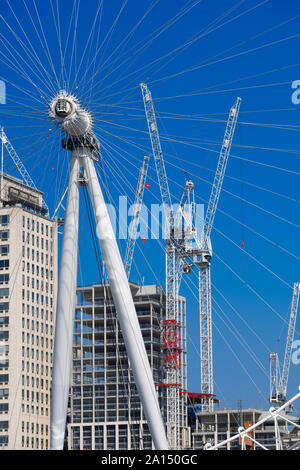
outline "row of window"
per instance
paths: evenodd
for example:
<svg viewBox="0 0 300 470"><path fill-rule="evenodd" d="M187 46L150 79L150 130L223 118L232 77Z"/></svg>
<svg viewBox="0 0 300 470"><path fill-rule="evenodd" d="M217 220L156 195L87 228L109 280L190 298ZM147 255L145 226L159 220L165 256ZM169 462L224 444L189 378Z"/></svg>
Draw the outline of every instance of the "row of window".
<svg viewBox="0 0 300 470"><path fill-rule="evenodd" d="M28 288L31 286L32 289L36 288L37 290L44 291L45 288L46 293L49 293L49 284L48 282L44 283L44 280L41 280L41 282L38 278L36 281L34 277L30 278L31 277L27 276L26 283ZM53 285L54 284L50 283L50 293L52 296L53 292ZM25 276L23 273L22 278L22 285L25 286Z"/></svg>
<svg viewBox="0 0 300 470"><path fill-rule="evenodd" d="M44 253L39 254L41 253L38 251L33 250L35 249L31 249L31 261L35 261L36 258L36 262L43 264L49 265L49 256L47 253L44 257ZM52 268L53 264L53 257L51 254L50 259L50 265ZM22 249L22 256L25 257L25 246L23 246ZM30 258L30 248L27 248L27 258ZM5 254L5 248L3 253L1 253L1 245L0 247L0 254L4 255L8 253L8 250ZM7 245L3 245L3 247L10 247Z"/></svg>
<svg viewBox="0 0 300 470"><path fill-rule="evenodd" d="M41 305L50 306L51 309L53 306L53 300L51 296L49 300L49 296L45 296L42 294L31 292L31 300L32 302L41 303ZM26 293L26 298L27 302L30 302L30 293L29 289ZM22 289L22 299L25 300L25 291L26 290Z"/></svg>
<svg viewBox="0 0 300 470"><path fill-rule="evenodd" d="M33 305L31 308L32 317L34 317L36 311L36 318L39 319L39 314L42 321L45 319L45 321L51 320L50 321L52 324L53 320L53 312L52 310L48 311L41 308L41 312L38 306L36 309ZM35 327L34 325L34 321L32 318L31 323L31 329L35 330L34 329ZM24 315L25 313L25 304L22 304L22 311ZM30 311L30 307L31 306L27 305L27 314L29 315ZM29 329L29 319L27 319L26 322L27 329ZM22 319L23 328L25 328L25 319ZM42 326L42 333L44 330L44 326ZM36 325L37 329L39 325Z"/></svg>
<svg viewBox="0 0 300 470"><path fill-rule="evenodd" d="M22 240L25 244L25 242L29 244L31 239L31 242L32 246L37 246L35 247L40 248L43 250L49 251L49 245L51 254L53 251L53 241L50 241L50 245L49 240L42 237L36 236L33 233L30 238L30 233L27 233L27 236L24 230L22 233Z"/></svg>
<svg viewBox="0 0 300 470"><path fill-rule="evenodd" d="M35 364L34 362L31 363L31 367L30 368L30 363L28 360L26 363L26 370L27 374L31 372L31 374L38 374L39 368L39 364ZM22 371L25 371L25 362L26 361L22 360ZM46 362L49 362L48 359L49 356L47 352L46 353ZM52 365L52 353L50 356L51 360L50 362ZM52 368L50 368L50 373L52 372ZM43 362L43 359L42 360Z"/></svg>
<svg viewBox="0 0 300 470"><path fill-rule="evenodd" d="M40 364L36 364L35 371L36 369L36 374L40 376L45 376L43 375L49 376L49 372L53 371L52 370L52 368L47 365L41 364L41 366L38 365ZM22 361L23 367L23 372L24 370L24 361ZM27 363L28 365L30 364L28 363Z"/></svg>
<svg viewBox="0 0 300 470"><path fill-rule="evenodd" d="M43 416L48 416L49 414L49 409L48 407L40 406L42 407L26 404L26 414L30 414L38 416L40 415ZM25 413L25 405L23 402L21 408L23 413Z"/></svg>
<svg viewBox="0 0 300 470"><path fill-rule="evenodd" d="M47 351L36 349L35 354L35 358L38 362L39 360L42 362L45 360L48 364L49 360L49 355L48 351ZM52 364L52 353L50 353L50 361ZM25 349L24 352L23 357L25 357ZM31 358L34 359L34 357ZM27 357L29 358L28 355ZM0 333L1 334L1 331ZM1 336L0 337L1 339ZM28 337L27 338L28 340Z"/></svg>
<svg viewBox="0 0 300 470"><path fill-rule="evenodd" d="M31 391L31 393L28 389L26 392L26 394L24 389L22 389L22 398L23 402L25 400L28 402L33 402L35 401L41 404L44 404L44 402L47 406L49 403L49 395L50 394L37 391Z"/></svg>
<svg viewBox="0 0 300 470"><path fill-rule="evenodd" d="M40 324L37 320L34 330L37 332L40 332L41 334L46 333L47 336L50 332L51 337L53 334L53 325L48 325L48 323L45 323L45 325L42 321ZM38 338L39 337L32 333L31 336L32 340L32 344L34 344L34 337ZM25 333L23 330L22 335L22 341L24 344L25 340ZM29 344L30 335L27 331L27 344ZM26 325L25 324L22 319L22 324Z"/></svg>
<svg viewBox="0 0 300 470"><path fill-rule="evenodd" d="M30 449L28 448L35 449L47 450L49 444L47 438L46 440L32 437L30 442L30 438L27 436L25 442L25 436L22 436L22 447L25 448ZM31 442L31 446L30 448L30 444Z"/></svg>
<svg viewBox="0 0 300 470"><path fill-rule="evenodd" d="M53 271L43 267L40 268L40 266L32 264L31 267L31 273L33 274L34 276L35 272L38 277L41 274L42 277L46 276L47 279L49 279L49 273L50 275L51 282L53 279ZM30 271L30 263L27 263L26 267L27 269L27 273L29 273ZM22 264L22 270L25 271L25 261L23 261ZM1 268L1 259L0 261L0 270ZM9 260L6 261L8 261L8 266L6 267L9 267Z"/></svg>
<svg viewBox="0 0 300 470"><path fill-rule="evenodd" d="M27 218L27 229L30 230L35 231L35 229L37 233L41 233L43 235L49 236L49 226L46 224L38 222L40 221L36 221L33 219ZM22 225L24 229L26 225L26 223L25 216L23 216L22 221ZM50 235L52 239L53 237L53 228L54 227L50 226ZM9 219L8 222L6 223L9 223ZM8 217L10 216L5 216Z"/></svg>
<svg viewBox="0 0 300 470"><path fill-rule="evenodd" d="M39 350L33 350L35 349L31 348L31 353L29 347L26 348L26 352L25 353L25 348L26 347L22 346L22 357L24 358L26 353L26 357L29 358L31 357L32 359L36 358L36 360L39 360ZM44 348L44 344L47 349L49 346L49 342L50 344L51 351L53 347L53 340L51 339L46 338L45 341L43 337L40 338L40 342L39 340L39 336L36 336L36 346L39 347Z"/></svg>
<svg viewBox="0 0 300 470"><path fill-rule="evenodd" d="M23 374L22 376L22 385L25 386L25 382L27 387L31 386L33 388L39 388L43 390L48 390L49 388L49 381L46 379L45 381L43 378L35 377L37 378L31 377L31 381L29 376L26 376L26 381L25 381L25 377Z"/></svg>
<svg viewBox="0 0 300 470"><path fill-rule="evenodd" d="M48 436L49 432L49 426L47 425L36 423L32 423L22 421L22 432L25 432L25 426L26 428L26 432L29 433L31 428L31 433L34 433L44 435L44 431L46 436ZM26 423L26 427L25 425Z"/></svg>

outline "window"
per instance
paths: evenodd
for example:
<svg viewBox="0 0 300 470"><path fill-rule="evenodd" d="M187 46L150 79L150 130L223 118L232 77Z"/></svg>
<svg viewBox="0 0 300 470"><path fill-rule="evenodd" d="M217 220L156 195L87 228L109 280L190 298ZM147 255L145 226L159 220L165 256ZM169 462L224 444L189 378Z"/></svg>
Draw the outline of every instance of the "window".
<svg viewBox="0 0 300 470"><path fill-rule="evenodd" d="M7 284L9 281L9 274L0 274L0 284Z"/></svg>
<svg viewBox="0 0 300 470"><path fill-rule="evenodd" d="M9 215L3 215L1 216L0 217L0 224L4 226L8 225L9 223Z"/></svg>
<svg viewBox="0 0 300 470"><path fill-rule="evenodd" d="M9 324L9 317L0 317L0 327L3 326L8 326Z"/></svg>
<svg viewBox="0 0 300 470"><path fill-rule="evenodd" d="M8 255L9 251L9 245L1 245L0 248L0 255L2 255L3 256Z"/></svg>
<svg viewBox="0 0 300 470"><path fill-rule="evenodd" d="M0 362L0 368L3 369L8 369L9 365L9 360L7 359L2 359L1 357Z"/></svg>
<svg viewBox="0 0 300 470"><path fill-rule="evenodd" d="M9 389L0 389L0 399L3 398L7 398L9 395Z"/></svg>
<svg viewBox="0 0 300 470"><path fill-rule="evenodd" d="M9 332L7 331L0 331L0 340L7 340L9 337Z"/></svg>
<svg viewBox="0 0 300 470"><path fill-rule="evenodd" d="M7 297L9 296L9 288L0 288L0 298Z"/></svg>
<svg viewBox="0 0 300 470"><path fill-rule="evenodd" d="M1 435L0 438L0 446L4 446L3 445L5 446L8 445L8 435Z"/></svg>
<svg viewBox="0 0 300 470"><path fill-rule="evenodd" d="M0 345L0 358L1 356L0 364L2 364L2 359L4 359L4 357L8 355L9 350L9 346L7 345Z"/></svg>
<svg viewBox="0 0 300 470"><path fill-rule="evenodd" d="M9 303L0 303L0 312L5 312L3 311L7 312L9 309Z"/></svg>
<svg viewBox="0 0 300 470"><path fill-rule="evenodd" d="M0 240L5 241L7 241L9 238L9 230L1 230L0 233Z"/></svg>
<svg viewBox="0 0 300 470"><path fill-rule="evenodd" d="M0 384L7 384L9 380L9 378L8 374L0 374Z"/></svg>
<svg viewBox="0 0 300 470"><path fill-rule="evenodd" d="M9 268L9 260L0 260L0 269L5 269Z"/></svg>

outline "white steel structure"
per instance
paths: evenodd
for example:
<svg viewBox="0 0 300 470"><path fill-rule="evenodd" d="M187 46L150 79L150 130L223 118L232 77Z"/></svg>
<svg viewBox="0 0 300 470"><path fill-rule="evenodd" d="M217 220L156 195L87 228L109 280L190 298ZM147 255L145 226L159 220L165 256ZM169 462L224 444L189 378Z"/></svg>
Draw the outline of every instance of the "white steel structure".
<svg viewBox="0 0 300 470"><path fill-rule="evenodd" d="M241 441L241 450L246 450L246 441L249 440L253 442L258 447L262 450L269 450L269 449L253 438L253 431L261 426L261 425L270 420L270 418L274 420L274 425L276 444L276 450L283 450L283 445L278 424L279 418L284 421L298 429L300 429L300 426L282 414L284 411L288 410L295 401L300 398L300 392L291 399L285 403L277 409L271 407L265 417L246 429L242 425L239 429L239 433L215 445L207 444L206 443L205 450L217 450L221 448L234 441Z"/></svg>
<svg viewBox="0 0 300 470"><path fill-rule="evenodd" d="M146 184L146 180L148 171L149 163L149 156L144 156L143 163L139 174L137 187L135 199L134 204L134 212L130 226L124 264L126 273L129 280L133 257L137 234L137 231L140 219L141 206L143 201L143 197Z"/></svg>
<svg viewBox="0 0 300 470"><path fill-rule="evenodd" d="M211 303L211 273L210 269L212 253L210 238L212 228L222 187L224 177L238 116L241 100L241 98L237 98L235 105L230 110L218 163L205 218L203 239L200 241L201 251L200 261L198 262L199 270L199 297L200 319L200 346L201 368L201 393L207 396L208 400L201 406L205 410L213 411L213 400L209 398L213 396L213 367L212 344L212 326Z"/></svg>
<svg viewBox="0 0 300 470"><path fill-rule="evenodd" d="M79 175L84 169L84 177L87 184L97 226L97 233L100 243L112 294L136 385L142 401L149 427L156 449L167 449L168 445L156 393L152 375L125 270L123 264L102 192L97 176L94 164L99 147L92 130L92 119L88 112L83 109L75 98L62 90L53 100L50 105L50 117L63 128L67 136L63 143L66 149L71 150L70 172L61 258L58 288L57 309L57 318L55 339L51 410L51 448L59 450L63 448L71 373L73 332L77 277L78 234L79 190Z"/></svg>
<svg viewBox="0 0 300 470"><path fill-rule="evenodd" d="M281 375L280 370L278 355L277 353L270 353L270 402L281 405L287 400L287 389L292 351L292 346L294 338L300 293L300 283L296 282L293 287L293 291L288 330L285 348L284 358L282 368Z"/></svg>

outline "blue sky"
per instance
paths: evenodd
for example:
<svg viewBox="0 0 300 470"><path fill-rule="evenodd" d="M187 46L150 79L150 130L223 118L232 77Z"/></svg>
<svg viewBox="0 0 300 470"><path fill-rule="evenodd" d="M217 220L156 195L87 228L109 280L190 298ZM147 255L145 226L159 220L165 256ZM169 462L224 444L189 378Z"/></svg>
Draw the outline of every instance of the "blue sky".
<svg viewBox="0 0 300 470"><path fill-rule="evenodd" d="M292 82L300 79L298 52L300 43L300 9L297 1L193 1L105 1L92 27L100 1L90 0L80 3L77 22L73 0L60 0L58 11L54 0L36 1L38 16L31 0L27 2L28 12L21 2L0 0L0 10L4 20L0 21L0 77L7 85L7 105L0 105L1 121L32 176L45 192L52 214L66 185L68 156L60 150L60 136L47 119L44 101L58 88L57 78L62 88L71 77L70 88L94 114L96 132L100 141L110 194L115 202L120 195L132 196L143 155L151 150L139 84L144 80L151 90L155 105L171 192L175 201L181 196L186 170L195 183L197 202L207 202L229 111L238 96L242 98L241 110L212 235L215 254L212 262L213 302L213 346L216 392L224 407L235 407L240 398L246 407L267 407L268 378L262 370L268 371L268 352L277 347L282 359L286 328L282 319L288 318L293 282L299 281L299 202L299 106L292 103ZM187 299L188 366L189 390L197 391L200 385L199 346L199 328L196 275L192 274L183 281L181 292ZM160 245L153 239L143 243L138 239L135 261L146 282L164 282L164 257ZM83 228L79 282L91 283L98 280L86 216L82 216ZM145 190L145 202L148 207L160 199L153 161L149 170L149 190ZM262 364L260 368L232 334L233 327L239 332ZM300 378L299 366L291 365L290 394L294 393ZM132 279L138 282L141 278L133 266ZM151 266L142 260L141 249ZM65 67L61 67L61 56L65 57ZM139 22L149 7L149 14ZM183 14L170 24L179 12ZM59 22L53 20L59 13ZM7 170L12 169L6 160Z"/></svg>

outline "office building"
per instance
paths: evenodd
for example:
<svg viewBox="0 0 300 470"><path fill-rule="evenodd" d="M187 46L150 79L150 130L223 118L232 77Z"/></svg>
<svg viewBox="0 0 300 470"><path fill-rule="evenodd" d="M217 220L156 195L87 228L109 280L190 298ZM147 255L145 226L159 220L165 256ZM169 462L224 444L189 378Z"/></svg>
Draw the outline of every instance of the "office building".
<svg viewBox="0 0 300 470"><path fill-rule="evenodd" d="M42 193L38 190L23 184L20 180L4 174L0 176L2 181L0 217L0 449L48 449L50 432L50 394L56 305L55 304L57 285L57 224L49 218L43 204Z"/></svg>

